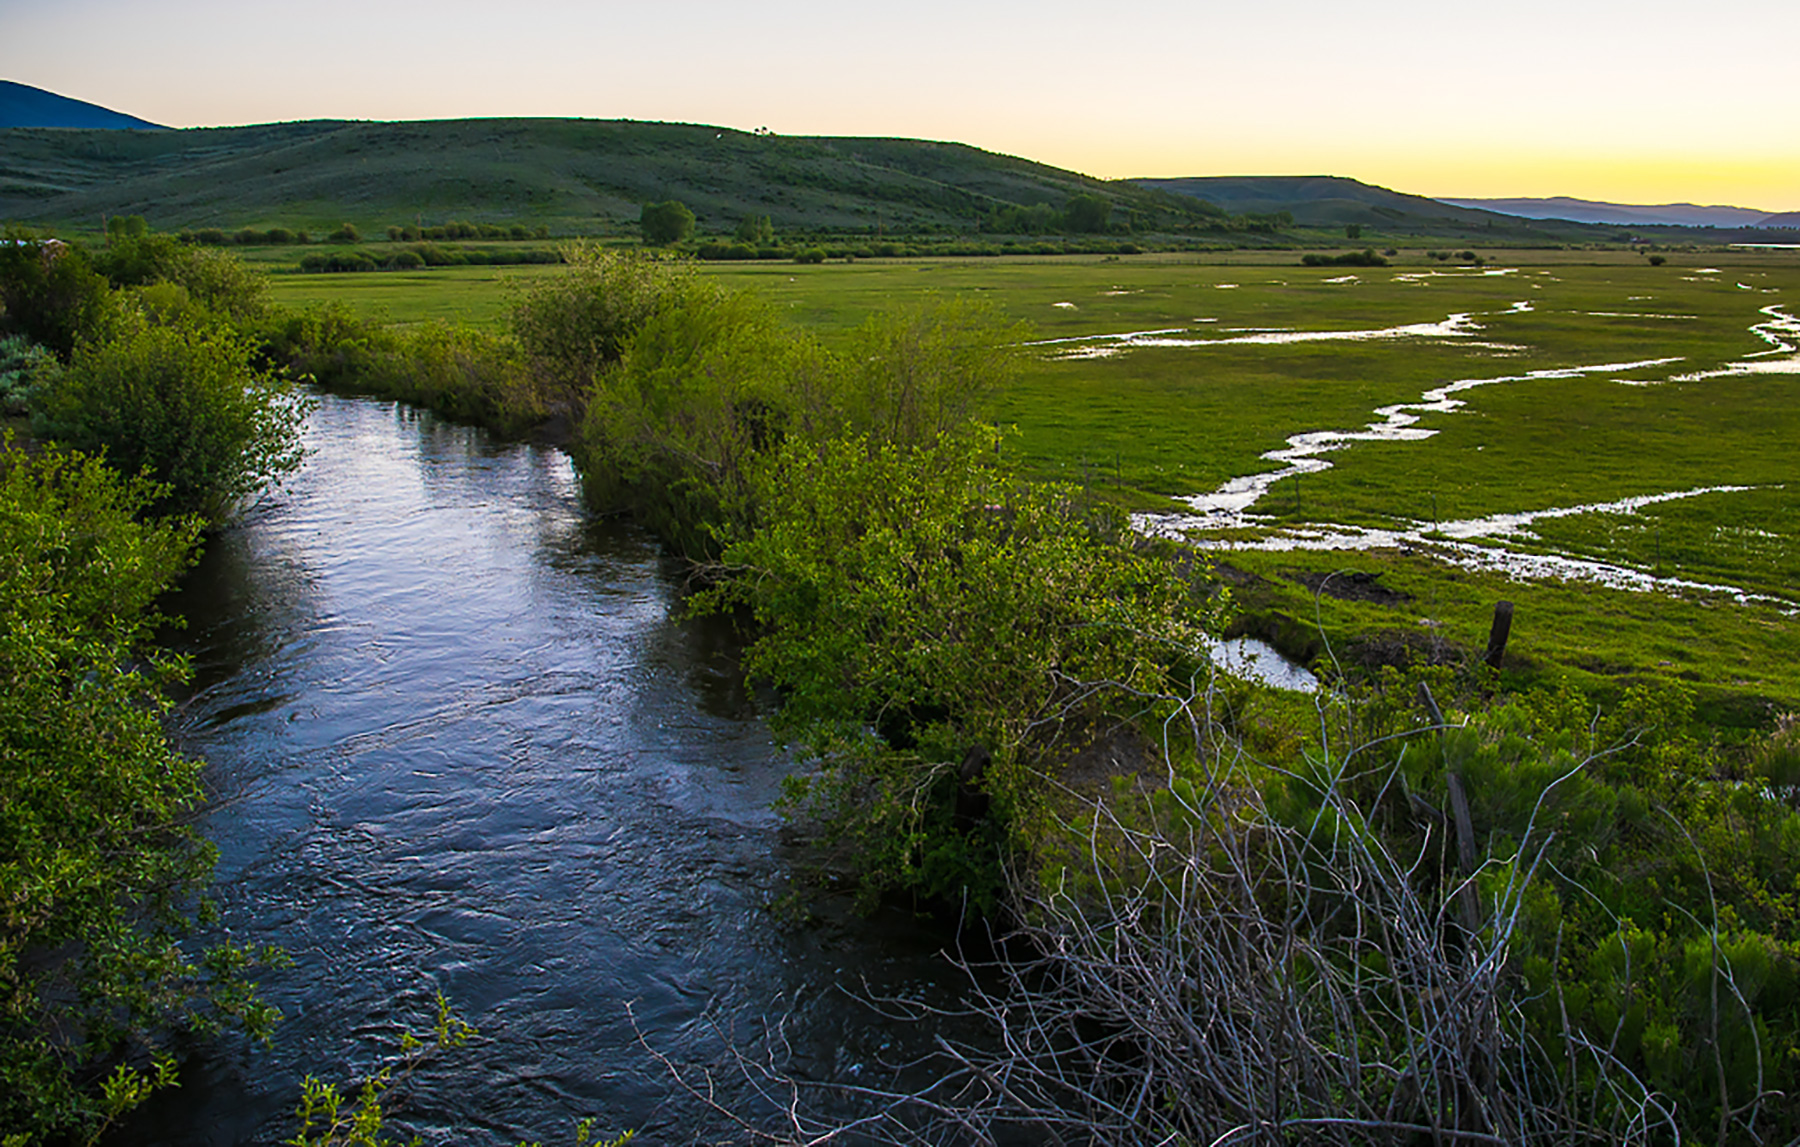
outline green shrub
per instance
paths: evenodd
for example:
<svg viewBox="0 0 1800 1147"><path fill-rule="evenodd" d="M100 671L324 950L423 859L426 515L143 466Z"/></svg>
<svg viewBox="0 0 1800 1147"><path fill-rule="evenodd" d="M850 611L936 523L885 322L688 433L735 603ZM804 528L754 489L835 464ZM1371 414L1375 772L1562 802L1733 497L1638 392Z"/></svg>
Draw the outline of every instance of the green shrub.
<svg viewBox="0 0 1800 1147"><path fill-rule="evenodd" d="M631 336L656 312L671 301L708 288L699 284L688 268L633 253L613 251L588 243L573 243L560 249L569 271L533 285L521 294L510 315L510 328L546 384L551 402L572 408L580 404L601 371L618 363Z"/></svg>
<svg viewBox="0 0 1800 1147"><path fill-rule="evenodd" d="M1366 249L1359 252L1350 252L1334 256L1307 253L1302 258L1302 264L1306 266L1319 267L1345 266L1358 267L1385 267L1389 265L1388 260L1371 249Z"/></svg>
<svg viewBox="0 0 1800 1147"><path fill-rule="evenodd" d="M113 339L82 342L54 387L38 389L33 398L33 426L38 434L89 454L105 453L109 463L126 474L144 473L165 488L156 505L160 512L196 513L220 522L245 500L299 465L301 454L298 434L306 403L296 391L252 368L253 343L220 326L157 326L138 316L129 316Z"/></svg>
<svg viewBox="0 0 1800 1147"><path fill-rule="evenodd" d="M41 381L46 381L57 366L54 356L24 336L0 336L0 414L19 416L28 412L30 396Z"/></svg>
<svg viewBox="0 0 1800 1147"><path fill-rule="evenodd" d="M819 768L789 788L792 804L823 821L828 839L849 845L849 859L870 894L894 887L991 908L1006 848L1025 845L1046 788L1039 770L1055 757L1086 745L1095 727L1141 714L1144 694L1164 691L1170 667L1190 656L1206 617L1165 564L1132 548L1122 519L1090 508L1069 489L1025 484L998 451L997 432L974 426L923 441L904 443L863 435L814 440L796 434L753 473L758 528L734 537L722 560L738 576L702 598L702 607L748 606L761 632L747 654L747 668L787 691L775 726L806 749ZM991 821L957 824L958 766L981 753L992 758L980 784L992 801Z"/></svg>
<svg viewBox="0 0 1800 1147"><path fill-rule="evenodd" d="M1097 233L1105 230L1112 210L1112 204L1101 196L1090 193L1079 193L1070 197L1063 213L1064 226L1068 231L1076 233Z"/></svg>
<svg viewBox="0 0 1800 1147"><path fill-rule="evenodd" d="M199 527L192 519L137 520L157 492L142 480L120 478L97 461L52 451L30 457L0 444L0 679L0 899L0 1126L29 1142L91 1135L154 1088L174 1082L168 1040L183 1029L210 1030L229 1017L264 1035L275 1018L242 979L251 954L225 945L194 955L181 950L194 898L210 874L214 852L192 829L190 816L202 801L201 764L172 751L159 722L168 707L161 686L182 676L184 665L149 644L158 619L151 605L190 562Z"/></svg>
<svg viewBox="0 0 1800 1147"><path fill-rule="evenodd" d="M356 243L361 241L361 236L359 231L352 223L346 222L341 224L339 228L328 236L328 241L335 243Z"/></svg>
<svg viewBox="0 0 1800 1147"><path fill-rule="evenodd" d="M393 348L382 356L367 375L353 384L359 389L423 406L458 420L480 424L506 434L518 434L541 422L548 413L527 360L512 339L465 326L433 321L399 334Z"/></svg>
<svg viewBox="0 0 1800 1147"><path fill-rule="evenodd" d="M641 209L640 222L646 243L661 246L666 246L689 238L693 233L696 220L692 211L679 201L670 200L662 202L646 203Z"/></svg>
<svg viewBox="0 0 1800 1147"><path fill-rule="evenodd" d="M115 242L94 260L94 266L116 286L144 286L164 282L182 287L194 304L236 324L254 323L268 311L266 277L227 252L185 246L165 234L148 234Z"/></svg>
<svg viewBox="0 0 1800 1147"><path fill-rule="evenodd" d="M815 265L825 263L828 254L822 247L811 247L802 250L794 256L794 262L801 264L808 264Z"/></svg>
<svg viewBox="0 0 1800 1147"><path fill-rule="evenodd" d="M22 334L66 361L80 338L97 334L109 323L114 304L105 278L94 270L85 251L44 240L9 227L0 246L0 332Z"/></svg>
<svg viewBox="0 0 1800 1147"><path fill-rule="evenodd" d="M619 366L597 375L576 443L575 456L589 504L598 510L630 512L680 554L696 560L716 556L718 535L728 527L746 527L755 512L748 481L756 458L782 440L806 384L822 375L824 358L813 343L786 332L768 308L747 295L722 292L708 284L693 283L677 298L668 299L632 333Z"/></svg>

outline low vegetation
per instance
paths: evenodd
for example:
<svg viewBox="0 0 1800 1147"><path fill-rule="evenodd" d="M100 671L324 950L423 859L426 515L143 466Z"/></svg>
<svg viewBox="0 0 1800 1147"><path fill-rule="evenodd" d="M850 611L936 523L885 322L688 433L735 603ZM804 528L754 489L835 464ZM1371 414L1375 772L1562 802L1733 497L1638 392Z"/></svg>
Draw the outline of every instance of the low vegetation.
<svg viewBox="0 0 1800 1147"><path fill-rule="evenodd" d="M1800 1069L1800 736L1792 666L1726 667L1737 656L1773 659L1792 637L1791 617L1693 589L1687 599L1634 598L1558 583L1512 589L1526 626L1496 670L1470 637L1504 583L1428 560L1444 524L1517 510L1561 510L1511 546L1644 563L1647 538L1619 499L1667 492L1650 558L1780 598L1794 555L1779 445L1793 428L1779 374L1708 373L1779 336L1746 334L1789 278L1566 264L1526 274L1456 272L1429 256L1379 282L1284 265L1015 267L748 267L725 271L584 244L562 249L565 268L515 284L491 326L388 325L335 306L272 312L222 265L179 260L150 236L121 236L106 255L8 263L8 324L49 349L11 369L44 427L106 405L94 396L227 377L257 395L250 348L292 377L414 401L516 433L557 426L595 510L632 515L692 563L696 606L741 620L751 672L782 690L777 729L800 753L784 806L823 864L852 877L863 894L985 915L1020 941L971 999L1008 1039L988 1048L947 1047L939 1085L892 1101L862 1132L896 1141L975 1122L1104 1143L1257 1140L1757 1143L1794 1137L1800 1113L1781 1083ZM1130 531L1119 502L1149 511L1265 465L1258 456L1301 430L1365 426L1374 411L1471 378L1465 411L1427 411L1431 442L1359 443L1251 520L1193 538L1218 558ZM23 502L91 473L163 564L136 581L139 617L193 542L194 520L133 517L172 498L177 473L129 480L55 451L16 468ZM1225 631L1268 635L1327 677L1328 693L1288 696L1216 675L1207 641ZM1362 593L1342 592L1342 554L1243 549L1292 527L1399 530L1419 552L1357 555ZM65 1080L70 1126L104 1120L113 1100L91 1071ZM223 997L227 1014L267 1018L184 964L167 965L181 998ZM1678 641L1713 643L1696 682L1651 663ZM118 670L144 724L132 743L156 747L151 676ZM167 825L191 798L150 793L124 823ZM56 543L19 574L83 584ZM68 320L37 296L72 298L97 319L54 346ZM97 1026L85 1062L110 1064L126 1030ZM126 1064L122 1096L156 1083L154 1058ZM158 868L175 905L204 871ZM943 282L991 290L999 305L932 293ZM95 655L124 666L142 627ZM260 408L290 427L294 409L268 390ZM339 1125L339 1099L314 1085L309 1100ZM130 440L122 421L100 436L110 459ZM1445 327L1445 314L1474 315L1482 335ZM795 1134L830 1130L794 1105ZM199 359L164 371L178 340Z"/></svg>
<svg viewBox="0 0 1800 1147"><path fill-rule="evenodd" d="M209 910L202 896L215 852L191 827L202 800L201 763L174 752L163 731L168 687L185 679L186 665L155 646L156 602L193 560L202 533L299 463L298 428L305 403L291 387L257 370L251 326L266 317L259 278L213 253L185 248L126 223L99 255L13 233L0 253L0 297L9 411L28 414L37 440L0 445L0 736L0 996L0 1125L9 1144L88 1140L153 1092L176 1083L172 1045L187 1032L214 1033L229 1023L266 1039L277 1016L258 1000L247 970L278 955L224 943L198 948L189 934Z"/></svg>

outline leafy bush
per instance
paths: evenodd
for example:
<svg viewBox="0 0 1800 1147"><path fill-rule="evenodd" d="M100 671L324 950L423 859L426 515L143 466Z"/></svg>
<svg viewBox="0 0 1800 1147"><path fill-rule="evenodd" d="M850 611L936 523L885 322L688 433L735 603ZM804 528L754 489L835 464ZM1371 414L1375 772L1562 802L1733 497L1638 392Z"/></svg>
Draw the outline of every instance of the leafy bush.
<svg viewBox="0 0 1800 1147"><path fill-rule="evenodd" d="M1101 196L1090 193L1079 193L1070 197L1065 206L1063 218L1065 228L1072 233L1097 233L1105 230L1112 208L1111 203Z"/></svg>
<svg viewBox="0 0 1800 1147"><path fill-rule="evenodd" d="M356 316L341 304L333 303L288 316L265 333L263 352L293 378L309 379L333 391L373 395L422 405L453 418L478 423L505 434L521 433L542 421L548 413L536 374L515 340L468 327L435 321L402 332Z"/></svg>
<svg viewBox="0 0 1800 1147"><path fill-rule="evenodd" d="M689 238L693 233L696 220L692 211L679 201L670 200L662 202L647 203L641 208L640 223L647 244L666 246Z"/></svg>
<svg viewBox="0 0 1800 1147"><path fill-rule="evenodd" d="M1334 256L1311 253L1302 256L1302 265L1317 267L1347 266L1358 267L1385 267L1389 265L1388 260L1371 249L1366 249L1359 252L1350 252Z"/></svg>
<svg viewBox="0 0 1800 1147"><path fill-rule="evenodd" d="M619 362L629 339L652 315L669 302L705 289L685 267L636 254L612 251L587 243L574 243L561 248L568 272L538 283L521 294L510 315L510 328L547 386L551 401L572 407L581 402L601 371Z"/></svg>
<svg viewBox="0 0 1800 1147"><path fill-rule="evenodd" d="M144 473L164 487L155 504L159 512L196 513L216 522L224 519L238 504L297 467L300 461L299 425L305 411L304 399L292 388L252 368L253 343L225 327L191 325L163 326L129 315L114 338L81 343L54 387L38 389L32 402L35 432L88 454L105 453L108 462L127 474Z"/></svg>
<svg viewBox="0 0 1800 1147"><path fill-rule="evenodd" d="M632 334L619 365L599 373L590 394L574 453L590 506L605 511L629 511L679 553L697 560L717 555L717 534L729 525L746 525L755 514L749 484L755 458L782 440L809 381L819 381L824 359L815 345L784 330L769 309L747 295L727 293L695 281L647 316Z"/></svg>
<svg viewBox="0 0 1800 1147"><path fill-rule="evenodd" d="M832 400L842 411L845 429L898 443L923 444L967 426L981 406L1012 382L1021 366L1020 347L1030 334L1024 323L1007 323L995 306L962 298L929 298L923 302L872 316L855 333L841 367L845 380Z"/></svg>
<svg viewBox="0 0 1800 1147"><path fill-rule="evenodd" d="M184 665L151 647L155 599L190 562L199 527L192 519L137 520L158 493L141 479L121 479L98 461L50 450L32 458L0 444L0 678L0 884L0 1114L0 1125L31 1140L92 1132L174 1076L166 1042L174 1032L234 1018L262 1035L275 1018L242 979L251 954L225 945L193 958L176 945L188 931L192 899L210 875L214 853L186 820L201 801L200 763L173 752L162 735L163 685L182 676Z"/></svg>
<svg viewBox="0 0 1800 1147"><path fill-rule="evenodd" d="M22 335L0 337L0 415L17 416L28 412L30 396L39 383L47 379L57 366L54 356Z"/></svg>
<svg viewBox="0 0 1800 1147"><path fill-rule="evenodd" d="M775 234L769 215L749 215L741 219L734 232L734 237L738 242L751 248L775 245Z"/></svg>
<svg viewBox="0 0 1800 1147"><path fill-rule="evenodd" d="M850 860L871 895L891 887L992 905L1005 846L1019 844L1046 788L1037 769L1089 742L1096 727L1140 714L1142 692L1162 692L1171 666L1189 657L1209 611L1196 607L1166 564L1131 547L1122 519L1086 506L1071 489L1026 484L997 450L997 432L970 426L960 431L906 443L861 434L817 440L792 435L754 474L758 528L732 538L723 566L739 575L702 598L702 607L747 606L760 627L746 666L788 691L775 726L806 748L820 767L789 791L794 803L824 821L828 837L851 845ZM978 785L992 801L991 821L958 823L958 783ZM958 771L972 759L993 762L979 780Z"/></svg>
<svg viewBox="0 0 1800 1147"><path fill-rule="evenodd" d="M85 252L8 227L0 247L0 332L22 334L66 361L80 338L97 334L109 320L113 307L107 280L93 268Z"/></svg>
<svg viewBox="0 0 1800 1147"><path fill-rule="evenodd" d="M529 365L514 340L462 325L432 321L400 334L394 347L357 386L387 397L418 404L459 420L481 424L505 434L518 434L541 422L548 413Z"/></svg>
<svg viewBox="0 0 1800 1147"><path fill-rule="evenodd" d="M268 313L267 279L229 253L187 246L166 234L147 234L115 242L94 259L94 267L116 286L144 286L163 282L181 287L193 303L223 319L239 324L253 323Z"/></svg>
<svg viewBox="0 0 1800 1147"><path fill-rule="evenodd" d="M795 263L814 265L823 264L827 258L827 253L824 248L814 246L802 250L794 256Z"/></svg>

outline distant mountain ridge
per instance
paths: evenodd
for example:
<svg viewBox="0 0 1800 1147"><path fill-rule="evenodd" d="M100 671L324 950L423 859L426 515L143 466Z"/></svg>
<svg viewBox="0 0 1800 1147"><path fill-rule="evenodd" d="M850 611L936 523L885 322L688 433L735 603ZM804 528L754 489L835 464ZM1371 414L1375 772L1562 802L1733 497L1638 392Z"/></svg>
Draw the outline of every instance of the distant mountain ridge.
<svg viewBox="0 0 1800 1147"><path fill-rule="evenodd" d="M1563 197L1489 199L1467 198L1439 198L1438 202L1469 208L1487 210L1533 219L1560 219L1593 224L1654 225L1731 228L1793 225L1767 222L1780 217L1765 210L1722 205L1699 205L1688 203L1637 205Z"/></svg>
<svg viewBox="0 0 1800 1147"><path fill-rule="evenodd" d="M0 128L63 128L117 130L168 130L162 125L86 102L13 81L0 80Z"/></svg>
<svg viewBox="0 0 1800 1147"><path fill-rule="evenodd" d="M1299 224L1334 227L1355 224L1378 227L1390 226L1403 219L1478 226L1493 222L1496 212L1451 206L1436 200L1398 192L1345 177L1321 176L1229 176L1133 179L1135 184L1202 199L1228 212L1265 214L1287 211Z"/></svg>

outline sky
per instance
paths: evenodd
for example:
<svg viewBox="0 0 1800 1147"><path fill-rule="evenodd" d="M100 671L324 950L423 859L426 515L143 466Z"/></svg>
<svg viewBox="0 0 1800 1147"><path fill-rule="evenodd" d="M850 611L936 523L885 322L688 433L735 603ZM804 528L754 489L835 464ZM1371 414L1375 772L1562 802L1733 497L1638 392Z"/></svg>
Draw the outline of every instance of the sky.
<svg viewBox="0 0 1800 1147"><path fill-rule="evenodd" d="M1447 197L1567 196L1630 203L1690 202L1800 211L1800 54L1800 2L1788 0L1517 0L1503 5L1401 0L1127 0L1111 5L1071 0L922 0L904 5L793 0L648 2L639 0L0 0L0 75L178 128L318 118L399 119L481 116L558 116L696 122L798 135L900 136L954 140L1106 178L1294 174L1344 175L1410 193Z"/></svg>

